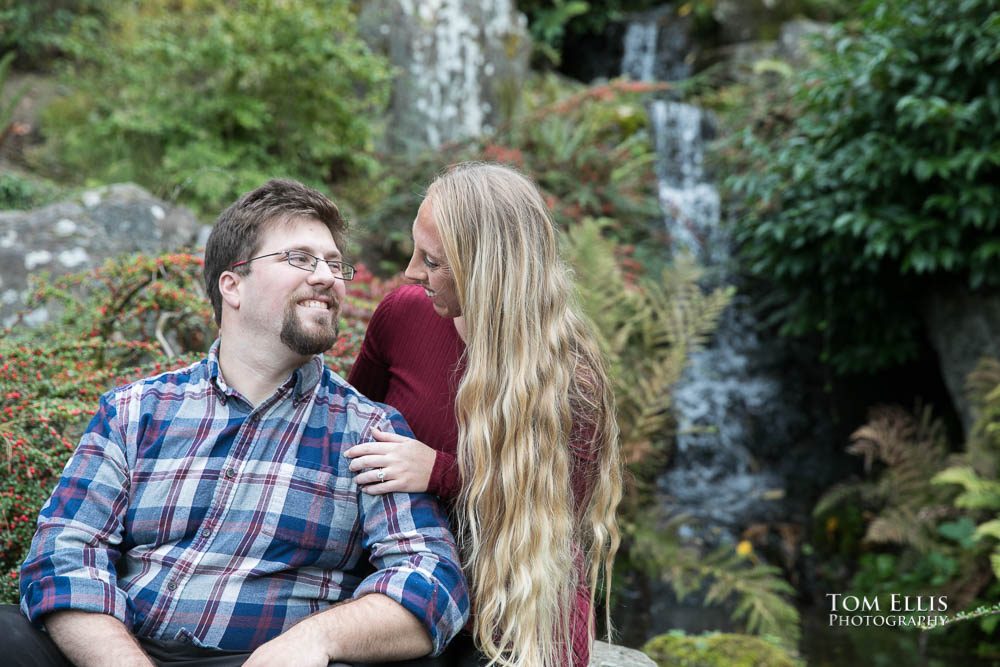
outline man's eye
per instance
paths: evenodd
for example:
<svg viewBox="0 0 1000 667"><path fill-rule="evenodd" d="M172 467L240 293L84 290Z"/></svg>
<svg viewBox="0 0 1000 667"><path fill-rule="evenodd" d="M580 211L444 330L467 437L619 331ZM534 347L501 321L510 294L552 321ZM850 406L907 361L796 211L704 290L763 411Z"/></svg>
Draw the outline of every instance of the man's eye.
<svg viewBox="0 0 1000 667"><path fill-rule="evenodd" d="M294 252L290 252L288 255L288 261L294 264L299 265L303 265L311 262L309 257L303 253Z"/></svg>

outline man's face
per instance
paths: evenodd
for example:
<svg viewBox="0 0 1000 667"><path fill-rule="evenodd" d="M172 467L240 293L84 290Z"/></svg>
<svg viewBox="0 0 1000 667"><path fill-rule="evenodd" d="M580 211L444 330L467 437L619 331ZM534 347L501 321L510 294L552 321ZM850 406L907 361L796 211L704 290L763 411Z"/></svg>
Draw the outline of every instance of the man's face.
<svg viewBox="0 0 1000 667"><path fill-rule="evenodd" d="M242 278L240 289L239 327L243 330L241 336L264 336L269 343L279 341L298 355L308 356L323 353L337 341L339 308L345 294L345 281L334 276L329 267L321 260L313 272L291 266L282 254L253 261L249 275ZM264 232L256 256L292 250L298 250L326 260L342 260L341 254L329 230L323 223L311 218L295 218L273 226Z"/></svg>

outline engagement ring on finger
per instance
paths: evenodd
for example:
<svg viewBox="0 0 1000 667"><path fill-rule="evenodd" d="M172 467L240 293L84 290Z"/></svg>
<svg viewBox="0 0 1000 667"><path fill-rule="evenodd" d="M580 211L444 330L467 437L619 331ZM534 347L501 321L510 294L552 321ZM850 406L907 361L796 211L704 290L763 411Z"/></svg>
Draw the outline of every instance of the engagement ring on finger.
<svg viewBox="0 0 1000 667"><path fill-rule="evenodd" d="M379 468L377 472L377 478L379 483L380 483L384 482L385 476L385 472L384 468Z"/></svg>

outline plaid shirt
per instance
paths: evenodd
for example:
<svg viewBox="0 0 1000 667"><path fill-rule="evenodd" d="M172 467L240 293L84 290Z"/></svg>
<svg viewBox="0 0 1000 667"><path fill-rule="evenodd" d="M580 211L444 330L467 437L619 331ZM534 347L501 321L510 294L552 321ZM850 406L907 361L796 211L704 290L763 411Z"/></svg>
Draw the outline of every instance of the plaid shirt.
<svg viewBox="0 0 1000 667"><path fill-rule="evenodd" d="M99 408L42 513L20 578L21 609L36 625L47 612L70 609L109 614L121 620L135 635L233 650L251 650L288 629L298 621L341 600L379 592L397 601L425 625L437 655L462 627L468 615L468 597L453 538L435 498L426 494L361 494L342 451L369 439L372 427L412 435L399 413L365 398L316 358L301 367L269 398L254 408L224 381L218 369L217 342L206 359L188 367L117 388L102 397Z"/></svg>

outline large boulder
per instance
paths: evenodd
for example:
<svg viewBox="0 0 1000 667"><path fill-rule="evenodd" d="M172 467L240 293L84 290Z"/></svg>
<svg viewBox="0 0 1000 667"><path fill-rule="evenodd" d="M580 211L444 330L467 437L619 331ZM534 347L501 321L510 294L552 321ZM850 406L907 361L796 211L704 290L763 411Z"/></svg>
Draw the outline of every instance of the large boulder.
<svg viewBox="0 0 1000 667"><path fill-rule="evenodd" d="M972 407L966 391L966 380L982 357L1000 358L1000 290L974 292L958 286L930 291L925 297L924 310L924 320L929 340L937 355L941 374L966 434L970 432L973 421Z"/></svg>
<svg viewBox="0 0 1000 667"><path fill-rule="evenodd" d="M9 326L24 307L29 275L43 271L55 276L81 271L98 266L105 260L122 254L138 252L152 254L194 246L200 226L193 214L185 208L171 205L134 184L118 184L85 191L72 199L29 211L0 211L0 326ZM39 325L48 318L48 313L42 308L27 315L25 322Z"/></svg>
<svg viewBox="0 0 1000 667"><path fill-rule="evenodd" d="M531 48L526 19L509 0L373 0L365 3L360 19L361 34L373 50L387 56L397 72L392 89L391 115L387 128L387 138L391 147L398 150L417 150L489 132L510 117L527 75Z"/></svg>

